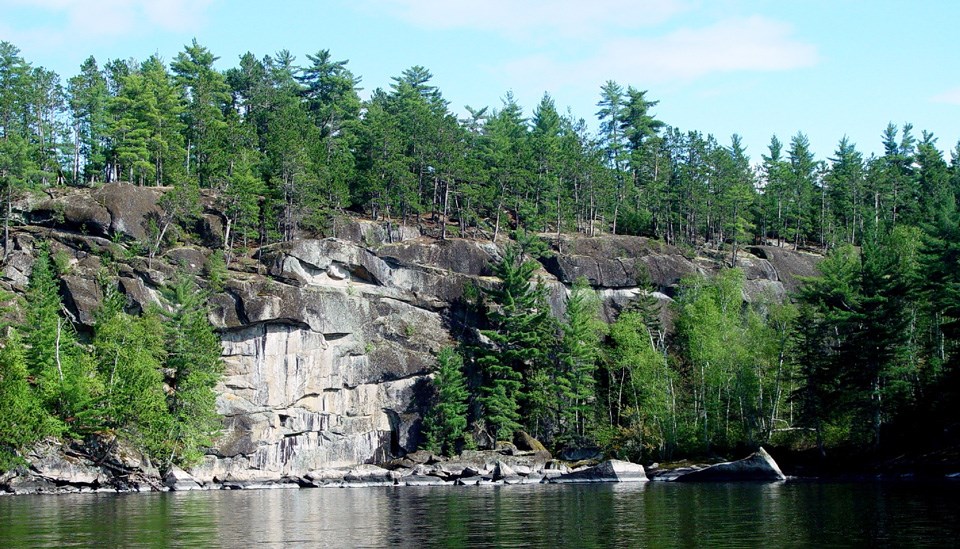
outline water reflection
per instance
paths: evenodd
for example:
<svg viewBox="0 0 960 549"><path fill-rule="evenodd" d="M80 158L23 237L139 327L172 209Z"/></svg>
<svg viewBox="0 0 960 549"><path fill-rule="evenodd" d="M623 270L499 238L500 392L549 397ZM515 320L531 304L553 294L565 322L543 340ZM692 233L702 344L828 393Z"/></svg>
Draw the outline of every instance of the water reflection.
<svg viewBox="0 0 960 549"><path fill-rule="evenodd" d="M685 546L954 545L960 532L960 487L956 484L879 484L780 483L774 484L689 484L653 483L633 485L422 487L195 492L190 493L0 497L0 547L122 546L215 547L257 546L374 547L592 547Z"/></svg>

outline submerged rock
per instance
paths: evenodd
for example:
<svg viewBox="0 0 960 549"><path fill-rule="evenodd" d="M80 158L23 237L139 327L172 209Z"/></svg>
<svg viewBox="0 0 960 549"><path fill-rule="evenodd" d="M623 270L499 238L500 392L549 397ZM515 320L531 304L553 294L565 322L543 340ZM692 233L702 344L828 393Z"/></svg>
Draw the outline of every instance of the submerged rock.
<svg viewBox="0 0 960 549"><path fill-rule="evenodd" d="M717 482L740 481L782 481L787 479L775 461L764 449L760 448L757 452L746 458L737 461L720 463L678 476L674 481L681 482Z"/></svg>
<svg viewBox="0 0 960 549"><path fill-rule="evenodd" d="M447 482L440 478L435 476L421 475L410 475L403 477L401 483L407 486L444 486L453 484Z"/></svg>
<svg viewBox="0 0 960 549"><path fill-rule="evenodd" d="M557 476L550 475L549 482L556 483L581 483L604 482L644 482L648 480L642 465L620 460L609 460L592 467L588 467L575 471Z"/></svg>

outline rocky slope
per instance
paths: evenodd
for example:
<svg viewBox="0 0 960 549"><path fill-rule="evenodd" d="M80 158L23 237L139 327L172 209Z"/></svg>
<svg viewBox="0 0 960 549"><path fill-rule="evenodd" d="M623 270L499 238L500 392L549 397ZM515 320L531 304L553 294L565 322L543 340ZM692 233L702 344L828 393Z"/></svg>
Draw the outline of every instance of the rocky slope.
<svg viewBox="0 0 960 549"><path fill-rule="evenodd" d="M465 286L495 284L488 267L501 256L499 244L461 239L438 240L422 236L415 228L390 226L363 220L344 220L335 226L337 238L307 239L267 247L233 261L222 291L213 294L211 320L222 335L226 374L218 388L218 408L224 419L224 431L201 465L188 472L200 483L255 483L307 478L314 471L363 464L380 464L415 451L435 353L454 339L468 313L463 300ZM38 241L45 239L70 262L62 287L67 306L79 324L89 326L102 297L98 277L108 263L114 267L117 283L135 312L158 300L158 288L181 270L201 276L212 247L222 245L222 216L208 206L191 244L170 249L151 259L141 256L162 190L115 184L93 189L66 191L19 205L29 223L12 233L13 250L4 265L0 285L15 292L24 290ZM561 313L569 286L582 275L600 292L608 321L641 292L636 283L647 271L661 301L668 302L682 276L719 270L726 257L715 255L685 256L679 249L643 238L621 236L581 237L565 237L559 253L542 260L541 276L550 289L553 312ZM747 274L746 299L782 299L797 285L795 275L812 274L816 256L770 247L754 247L741 254L738 264ZM58 477L35 466L32 471L49 482ZM134 466L120 458L116 466L129 471ZM74 450L79 459L92 454ZM109 485L99 480L89 485Z"/></svg>

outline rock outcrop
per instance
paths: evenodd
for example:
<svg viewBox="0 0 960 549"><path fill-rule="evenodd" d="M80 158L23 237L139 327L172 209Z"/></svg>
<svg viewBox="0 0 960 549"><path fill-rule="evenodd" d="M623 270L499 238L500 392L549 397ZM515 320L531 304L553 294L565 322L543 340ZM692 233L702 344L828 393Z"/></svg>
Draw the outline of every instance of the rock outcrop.
<svg viewBox="0 0 960 549"><path fill-rule="evenodd" d="M469 312L463 301L465 287L495 285L489 266L501 257L501 247L488 241L422 238L417 228L340 218L331 226L336 238L306 239L269 246L235 259L220 291L212 293L210 318L222 336L226 373L218 387L217 409L223 417L223 432L199 466L172 477L173 487L220 484L317 483L318 472L385 464L415 452L435 354L449 343ZM117 287L128 297L128 309L135 314L160 301L160 287L182 271L202 275L211 251L197 244L222 245L223 222L217 211L208 208L199 224L200 239L146 259L135 251L149 249L149 225L159 215L162 190L112 183L96 189L59 191L31 204L24 217L39 225L17 228L0 281L1 289L24 290L39 240L50 240L52 250L66 258L62 289L66 307L80 325L90 327L103 297L99 280L107 263L115 269ZM584 276L602 297L608 321L646 289L637 286L647 276L657 290L654 295L666 306L683 276L717 270L724 258L685 255L680 249L645 238L610 235L594 237L565 236L553 256L541 260L540 276L551 292L551 308L561 314L572 282ZM815 256L757 246L741 253L738 262L747 275L746 298L782 297L796 285L792 274L812 274ZM523 480L564 474L547 466L551 455L534 441L521 437L510 453L533 452L532 456L470 455L433 473L450 482L466 478L492 482L498 460ZM36 464L27 483L55 482L60 476L90 487L114 486L115 474L82 469L54 469L40 454L29 456ZM644 475L613 461L580 476L602 478ZM669 325L668 306L662 312Z"/></svg>
<svg viewBox="0 0 960 549"><path fill-rule="evenodd" d="M551 483L586 483L609 482L644 482L648 480L642 465L632 463L620 460L607 460L597 465L570 472L551 479Z"/></svg>
<svg viewBox="0 0 960 549"><path fill-rule="evenodd" d="M760 448L757 452L743 459L731 462L720 463L701 469L683 474L675 478L675 482L718 482L741 481L782 481L787 479L775 461L764 449Z"/></svg>

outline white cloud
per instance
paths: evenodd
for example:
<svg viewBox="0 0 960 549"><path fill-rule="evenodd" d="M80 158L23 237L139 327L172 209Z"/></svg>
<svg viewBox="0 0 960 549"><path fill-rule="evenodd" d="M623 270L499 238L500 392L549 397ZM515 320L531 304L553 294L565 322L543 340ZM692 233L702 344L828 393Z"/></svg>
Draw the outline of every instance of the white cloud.
<svg viewBox="0 0 960 549"><path fill-rule="evenodd" d="M538 39L540 33L585 37L600 35L608 29L638 28L656 25L690 9L690 0L487 0L483 2L460 0L355 0L366 9L380 11L384 10L414 25L432 29L473 29L496 32L518 39Z"/></svg>
<svg viewBox="0 0 960 549"><path fill-rule="evenodd" d="M155 30L174 32L187 32L201 28L205 22L205 15L214 0L0 0L0 11L21 15L15 28L6 23L0 27L7 39L25 45L50 48L72 46L89 41L100 41L129 36L140 36Z"/></svg>
<svg viewBox="0 0 960 549"><path fill-rule="evenodd" d="M956 105L960 105L960 87L957 87L937 95L931 98L932 101L938 103L943 103Z"/></svg>
<svg viewBox="0 0 960 549"><path fill-rule="evenodd" d="M533 55L507 63L506 69L512 78L532 82L540 86L556 87L584 82L593 87L608 79L646 84L690 80L715 73L779 71L811 66L817 62L818 56L815 46L796 40L789 26L766 18L756 16L724 20L703 28L683 28L657 37L616 37L606 41L589 54L577 60L563 60L540 54Z"/></svg>

